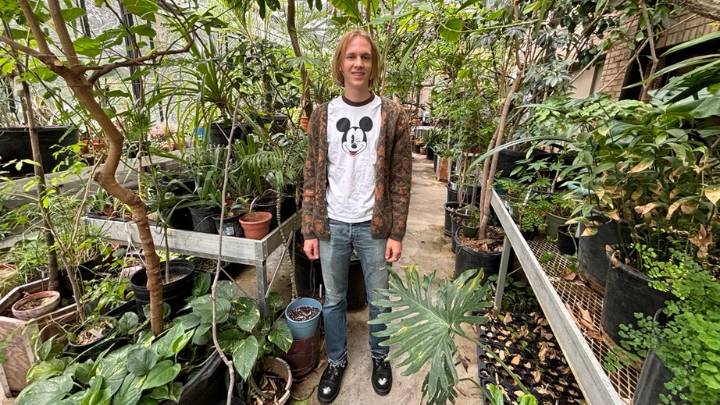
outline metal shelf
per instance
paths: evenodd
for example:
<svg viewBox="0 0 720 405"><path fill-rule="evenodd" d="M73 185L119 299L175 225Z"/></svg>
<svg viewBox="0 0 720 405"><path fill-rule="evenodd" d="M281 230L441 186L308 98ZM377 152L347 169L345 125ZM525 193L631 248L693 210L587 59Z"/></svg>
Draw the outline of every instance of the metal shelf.
<svg viewBox="0 0 720 405"><path fill-rule="evenodd" d="M256 240L227 236L222 237L222 254L220 259L229 262L252 265L256 266L256 277L258 302L263 312L267 310L266 299L270 288L281 266L282 260L275 269L268 284L267 259L272 252L283 245L282 231L290 244L289 249L294 249L294 239L295 231L300 227L300 216L295 213L261 240ZM151 225L150 228L155 245L161 248L167 245L170 251L183 254L213 259L218 258L218 249L220 245L220 235L166 228ZM137 246L141 245L136 223L122 221L85 217L84 221L89 225L99 229L105 239L129 246Z"/></svg>
<svg viewBox="0 0 720 405"><path fill-rule="evenodd" d="M554 246L544 241L526 241L497 193L493 192L491 204L505 232L505 238L495 301L496 307L500 303L504 289L510 252L514 251L576 379L588 403L600 405L623 405L630 404L639 373L637 368L630 366L608 375L603 369L600 362L608 354L610 346L603 337L600 326L600 314L603 298L581 283L563 279L568 270L568 262L559 254ZM543 265L536 259L546 252L553 253L553 259Z"/></svg>

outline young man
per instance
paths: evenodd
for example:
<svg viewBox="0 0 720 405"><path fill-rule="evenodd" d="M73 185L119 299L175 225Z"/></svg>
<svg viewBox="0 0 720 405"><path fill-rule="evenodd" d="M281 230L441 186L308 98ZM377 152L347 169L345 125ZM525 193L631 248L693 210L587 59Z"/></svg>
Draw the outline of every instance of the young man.
<svg viewBox="0 0 720 405"><path fill-rule="evenodd" d="M346 296L350 258L354 249L362 264L369 305L369 319L374 319L385 310L372 303L379 297L374 290L388 287L388 262L396 262L400 257L409 204L412 164L408 119L397 103L373 94L369 89L378 81L379 73L377 48L370 35L362 31L353 31L345 34L339 41L333 62L333 80L344 88L344 94L315 109L310 119L307 158L305 165L302 225L305 253L311 260L320 259L326 291L323 313L326 336L326 349L329 363L321 378L317 398L324 403L332 402L338 395L347 362L346 327ZM372 359L372 386L377 394L386 395L392 387L392 369L386 359L389 349L379 344L385 339L372 335L385 328L379 325L369 325L369 342Z"/></svg>

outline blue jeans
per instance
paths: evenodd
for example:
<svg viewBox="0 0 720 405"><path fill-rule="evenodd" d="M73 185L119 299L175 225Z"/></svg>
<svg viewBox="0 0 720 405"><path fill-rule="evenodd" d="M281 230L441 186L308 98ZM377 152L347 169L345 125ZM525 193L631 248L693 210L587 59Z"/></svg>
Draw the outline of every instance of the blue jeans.
<svg viewBox="0 0 720 405"><path fill-rule="evenodd" d="M348 273L351 256L354 249L362 265L369 306L369 320L375 319L379 313L389 310L372 304L380 296L374 290L388 288L388 265L385 260L386 239L372 239L370 228L370 221L352 224L330 219L330 241L319 240L319 253L326 292L323 313L326 337L326 349L330 364L344 364L347 356L346 321ZM373 337L373 333L384 330L385 325L369 325L369 344L372 358L385 358L389 351L389 347L382 347L378 344L388 338Z"/></svg>

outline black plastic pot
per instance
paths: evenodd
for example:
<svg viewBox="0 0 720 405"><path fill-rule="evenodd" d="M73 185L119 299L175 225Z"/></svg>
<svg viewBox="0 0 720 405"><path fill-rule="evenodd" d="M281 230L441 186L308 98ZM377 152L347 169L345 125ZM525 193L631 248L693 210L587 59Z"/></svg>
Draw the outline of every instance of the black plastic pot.
<svg viewBox="0 0 720 405"><path fill-rule="evenodd" d="M446 187L447 189L447 196L446 201L449 203L458 201L458 193L457 191L458 187L457 183L453 182L452 178L448 183Z"/></svg>
<svg viewBox="0 0 720 405"><path fill-rule="evenodd" d="M183 386L182 393L177 403L178 405L215 404L225 403L227 392L225 388L224 375L226 369L218 353L214 351L208 360L196 373L192 374L188 380ZM176 402L168 401L162 401L163 405L173 404Z"/></svg>
<svg viewBox="0 0 720 405"><path fill-rule="evenodd" d="M511 177L511 172L519 165L518 162L525 159L526 152L520 152L508 149L504 149L498 153L497 170L498 172L502 172L502 177Z"/></svg>
<svg viewBox="0 0 720 405"><path fill-rule="evenodd" d="M176 229L183 230L188 230L192 231L194 228L192 216L189 208L185 207L183 208L177 208L170 212L170 216L168 222L169 227Z"/></svg>
<svg viewBox="0 0 720 405"><path fill-rule="evenodd" d="M293 377L295 379L303 377L313 371L318 366L320 355L320 350L322 343L322 334L318 328L313 336L305 339L293 340L292 344L286 355L284 356L290 366Z"/></svg>
<svg viewBox="0 0 720 405"><path fill-rule="evenodd" d="M217 229L213 220L214 216L218 215L219 211L219 207L190 207L189 210L191 215L193 226L193 231L212 234L217 234Z"/></svg>
<svg viewBox="0 0 720 405"><path fill-rule="evenodd" d="M227 138L231 135L232 123L212 123L209 130L208 143L212 145L224 146L227 145ZM252 126L244 123L238 123L233 136L233 142L244 141L247 137L248 134L252 133Z"/></svg>
<svg viewBox="0 0 720 405"><path fill-rule="evenodd" d="M574 230L570 228L570 225L563 225L558 228L557 246L560 253L564 255L574 255L577 251L577 247L579 239L575 237Z"/></svg>
<svg viewBox="0 0 720 405"><path fill-rule="evenodd" d="M46 173L51 172L66 156L60 153L57 157L53 155L61 148L78 143L78 134L76 129L65 126L47 126L37 128L43 167ZM32 152L28 127L2 127L0 131L0 166L4 163L14 160L28 159L32 160ZM33 165L23 164L19 171L12 165L2 168L2 171L7 171L9 175L14 176L33 173L34 169Z"/></svg>
<svg viewBox="0 0 720 405"><path fill-rule="evenodd" d="M638 405L653 405L661 403L660 399L660 395L668 395L668 391L665 387L665 383L669 382L673 376L672 371L666 367L659 357L651 350L644 361L643 365L633 398L633 404ZM679 401L671 403L681 403Z"/></svg>
<svg viewBox="0 0 720 405"><path fill-rule="evenodd" d="M182 276L168 284L163 284L162 289L163 293L163 302L169 304L172 312L175 313L185 305L185 299L191 295L193 283L193 275L195 268L194 264L189 261L180 259L176 259L169 262L171 278L175 275ZM146 269L144 268L131 275L131 286L134 292L139 314L143 315L143 306L150 303L149 292L146 287L147 281ZM165 270L165 262L160 263L161 278L164 280Z"/></svg>
<svg viewBox="0 0 720 405"><path fill-rule="evenodd" d="M455 262L455 270L453 278L456 278L465 271L471 269L483 269L483 281L491 274L498 274L500 265L501 252L480 252L461 244L459 240L459 229L454 235L453 239L456 241L457 247Z"/></svg>
<svg viewBox="0 0 720 405"><path fill-rule="evenodd" d="M110 317L102 317L99 319L107 319L114 323L111 329L105 330L102 337L93 342L85 344L79 344L69 341L64 351L77 357L81 361L85 359L96 357L100 352L120 343L124 343L124 339L110 338L117 323L117 319ZM84 324L74 330L74 334L76 335L82 331L88 325Z"/></svg>
<svg viewBox="0 0 720 405"><path fill-rule="evenodd" d="M565 224L568 218L558 216L551 213L548 213L545 217L546 228L545 231L546 234L549 238L556 239L558 238L558 229Z"/></svg>
<svg viewBox="0 0 720 405"><path fill-rule="evenodd" d="M276 203L277 199L275 194L270 196L259 198L253 203L253 210L258 211L262 211L271 213L272 217L270 225L270 230L277 228L278 224L277 216ZM290 195L285 195L282 197L280 213L281 217L279 221L284 222L297 211L297 206L294 197Z"/></svg>
<svg viewBox="0 0 720 405"><path fill-rule="evenodd" d="M592 289L601 293L605 291L605 287L610 264L606 254L605 245L617 245L621 240L627 241L628 237L628 233L616 222L612 221L608 221L598 227L597 234L586 236L580 236L578 246L578 262L579 272L586 280ZM584 233L585 225L580 223L580 235Z"/></svg>
<svg viewBox="0 0 720 405"><path fill-rule="evenodd" d="M322 273L319 260L311 261L305 254L302 249L303 244L301 244L295 248L295 280L298 297L318 297L320 287L323 283Z"/></svg>
<svg viewBox="0 0 720 405"><path fill-rule="evenodd" d="M460 204L456 201L452 202L447 202L444 206L445 213L444 228L444 234L447 236L452 236L452 217L454 212Z"/></svg>
<svg viewBox="0 0 720 405"><path fill-rule="evenodd" d="M350 262L348 278L347 301L347 311L353 311L360 310L366 307L368 303L367 300L367 294L362 266L359 259L354 259Z"/></svg>
<svg viewBox="0 0 720 405"><path fill-rule="evenodd" d="M426 159L429 160L434 160L435 154L433 148L428 146L426 149Z"/></svg>
<svg viewBox="0 0 720 405"><path fill-rule="evenodd" d="M607 276L607 282L603 301L601 317L601 325L607 336L616 343L620 342L619 330L621 324L635 325L636 320L635 313L641 313L647 316L654 316L657 311L665 306L665 302L671 298L670 294L656 290L650 286L648 277L623 263L620 263L616 266L611 268Z"/></svg>
<svg viewBox="0 0 720 405"><path fill-rule="evenodd" d="M224 219L223 224L223 230L222 235L226 236L243 237L243 232L239 222L240 217L246 213L246 211L242 211ZM213 219L217 233L220 234L221 232L220 225L221 219L220 215L212 217Z"/></svg>

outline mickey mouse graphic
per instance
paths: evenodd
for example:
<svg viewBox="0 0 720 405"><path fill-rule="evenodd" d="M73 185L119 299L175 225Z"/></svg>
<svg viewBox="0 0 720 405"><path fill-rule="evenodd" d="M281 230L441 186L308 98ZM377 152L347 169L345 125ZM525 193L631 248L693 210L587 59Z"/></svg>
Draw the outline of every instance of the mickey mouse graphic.
<svg viewBox="0 0 720 405"><path fill-rule="evenodd" d="M352 156L355 156L364 151L367 147L367 132L371 130L374 125L370 117L363 117L359 123L359 127L351 127L350 120L346 118L342 118L336 123L337 130L343 133L341 143L343 150Z"/></svg>

